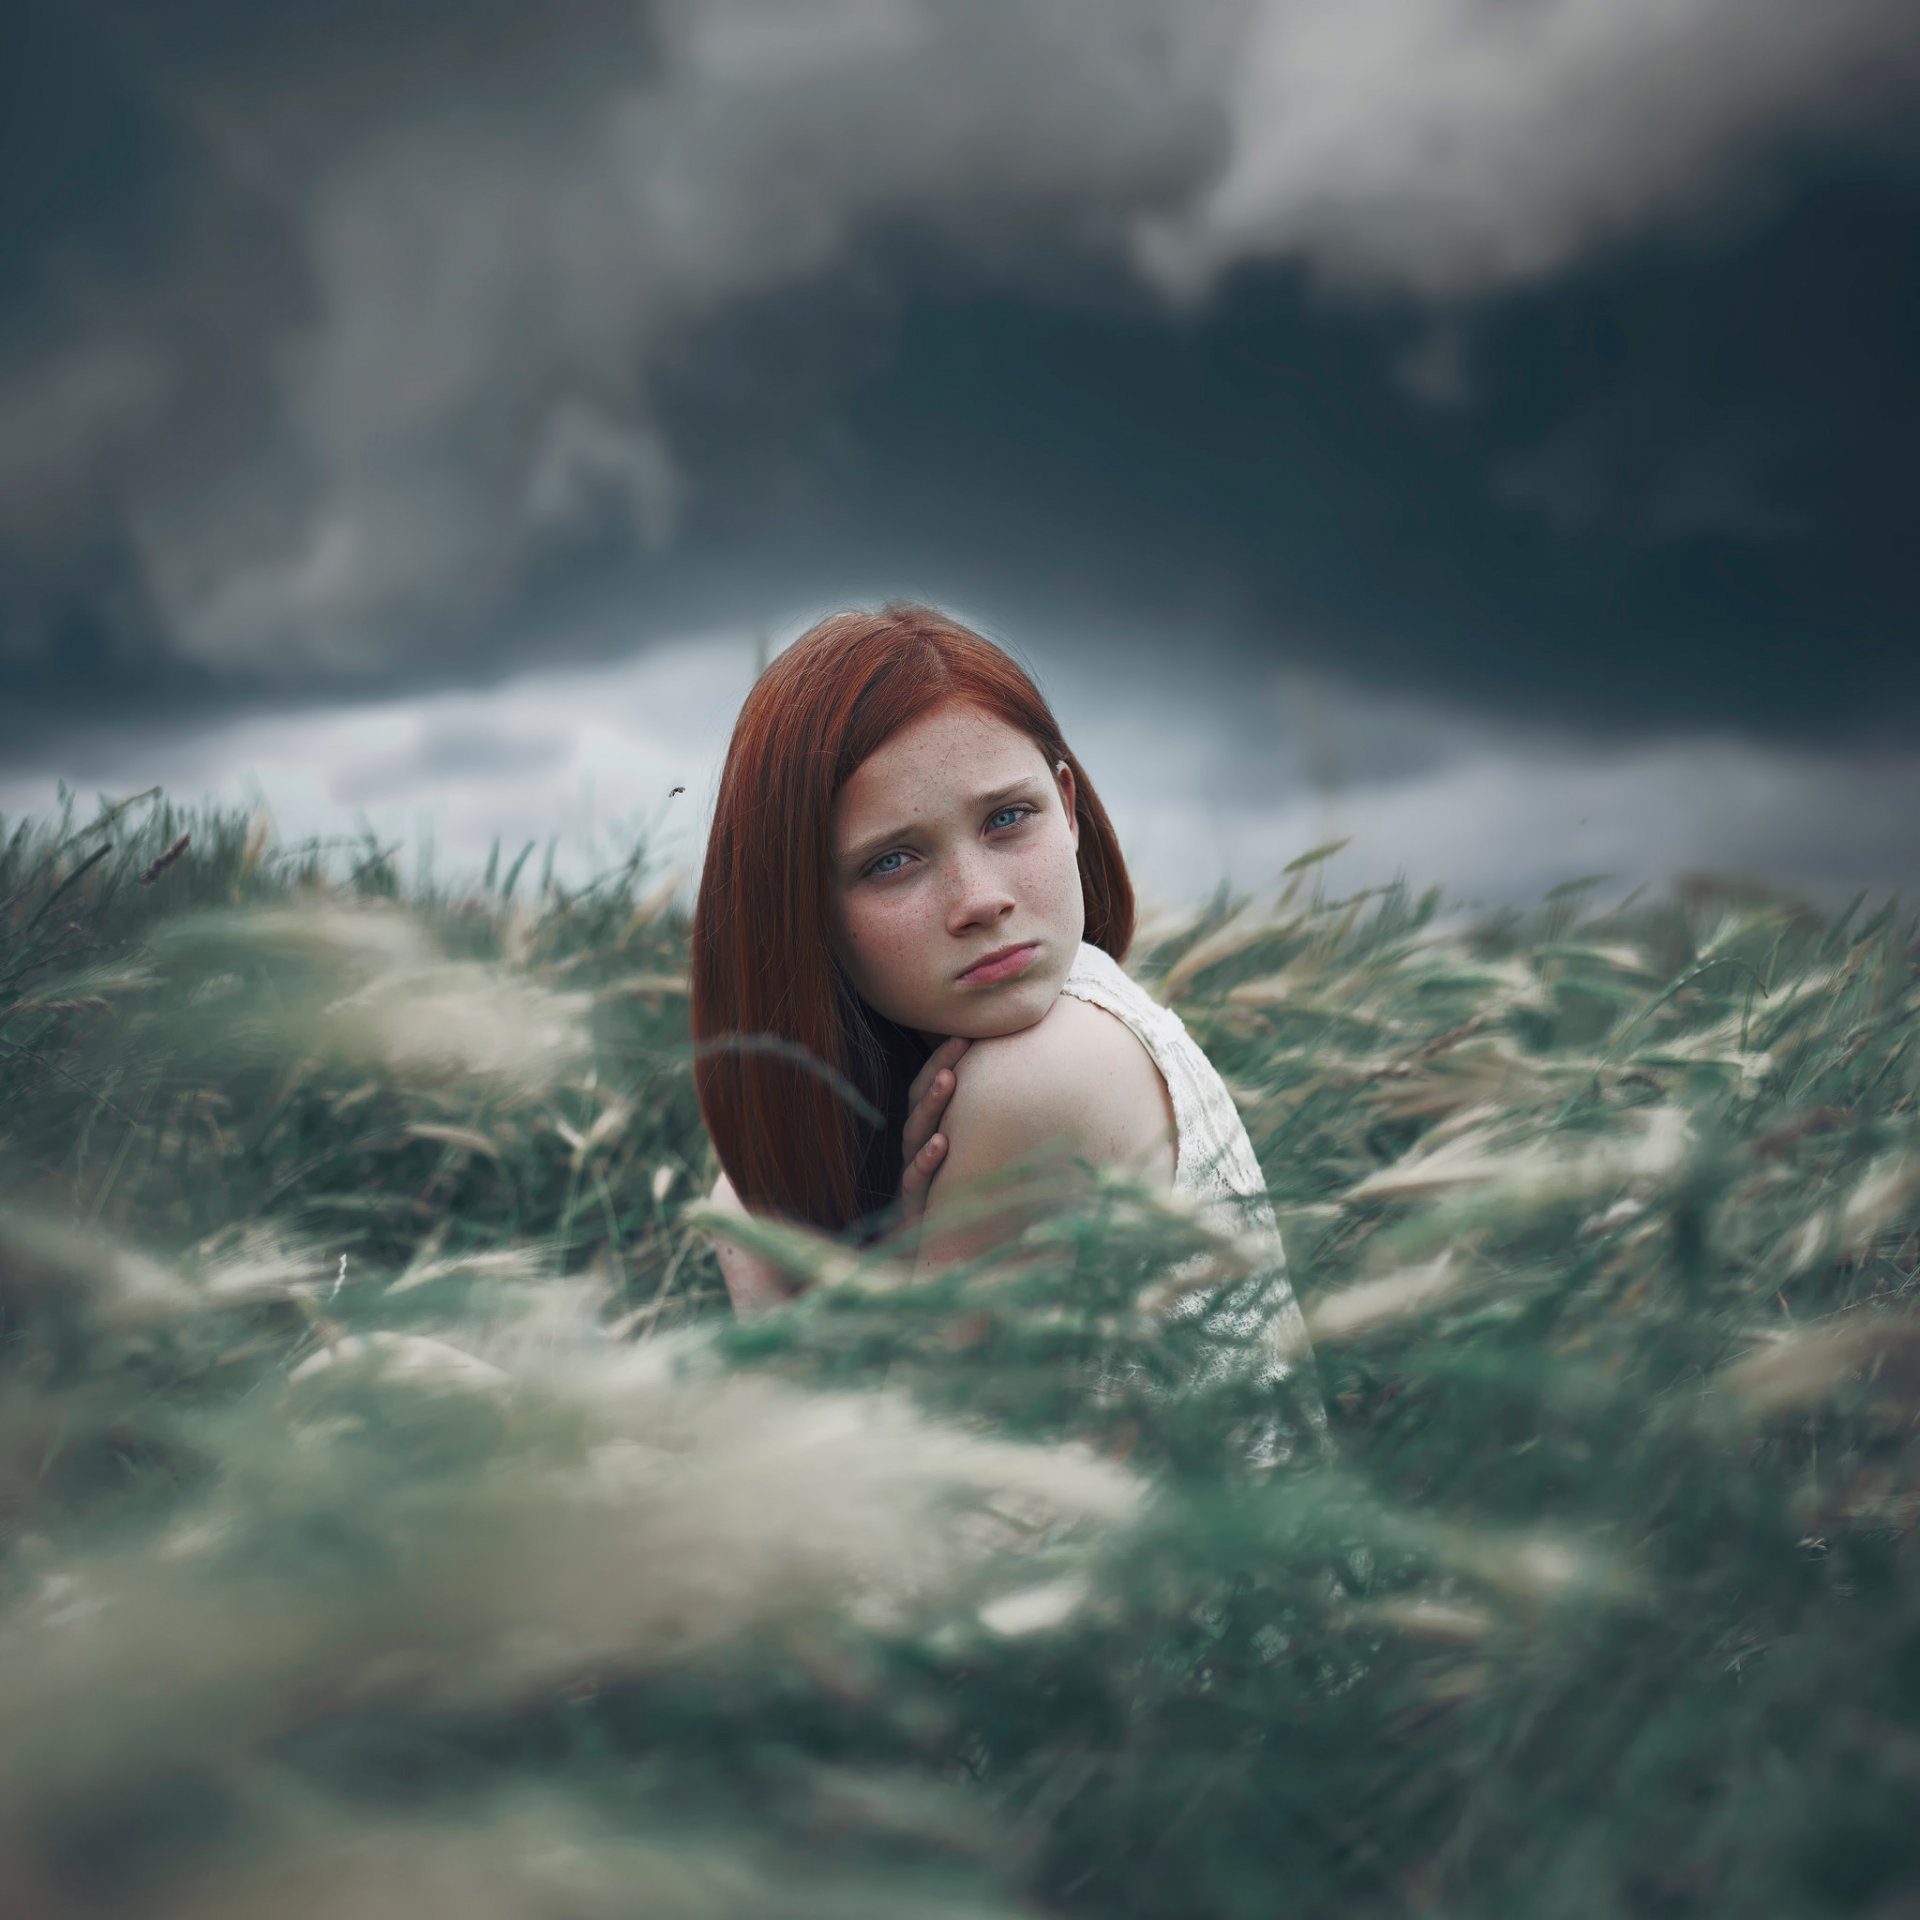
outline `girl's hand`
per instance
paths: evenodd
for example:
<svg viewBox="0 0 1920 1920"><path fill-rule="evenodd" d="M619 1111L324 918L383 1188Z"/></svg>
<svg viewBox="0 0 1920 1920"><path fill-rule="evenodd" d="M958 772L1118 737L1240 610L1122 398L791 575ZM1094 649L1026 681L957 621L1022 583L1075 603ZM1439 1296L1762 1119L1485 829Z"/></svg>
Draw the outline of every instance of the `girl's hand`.
<svg viewBox="0 0 1920 1920"><path fill-rule="evenodd" d="M946 1137L934 1131L956 1085L954 1066L971 1042L966 1036L952 1036L935 1049L908 1087L908 1117L903 1130L902 1225L915 1231L924 1215L927 1191L945 1155ZM728 1291L737 1312L747 1316L791 1298L799 1287L778 1269L716 1232L711 1235ZM713 1206L744 1216L748 1213L723 1170L709 1197Z"/></svg>
<svg viewBox="0 0 1920 1920"><path fill-rule="evenodd" d="M909 1085L908 1116L903 1131L903 1169L901 1181L902 1228L916 1230L924 1215L928 1189L946 1153L947 1137L935 1130L956 1085L955 1065L971 1043L967 1036L951 1036L938 1045Z"/></svg>

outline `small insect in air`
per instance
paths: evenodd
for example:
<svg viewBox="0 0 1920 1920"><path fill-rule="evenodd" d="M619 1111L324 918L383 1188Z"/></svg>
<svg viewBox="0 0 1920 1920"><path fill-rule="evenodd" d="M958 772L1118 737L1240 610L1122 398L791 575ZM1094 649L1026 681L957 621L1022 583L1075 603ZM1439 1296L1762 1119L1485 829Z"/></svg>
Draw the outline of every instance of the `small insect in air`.
<svg viewBox="0 0 1920 1920"><path fill-rule="evenodd" d="M674 785L670 791L670 797L676 796L682 793L686 790L684 785Z"/></svg>

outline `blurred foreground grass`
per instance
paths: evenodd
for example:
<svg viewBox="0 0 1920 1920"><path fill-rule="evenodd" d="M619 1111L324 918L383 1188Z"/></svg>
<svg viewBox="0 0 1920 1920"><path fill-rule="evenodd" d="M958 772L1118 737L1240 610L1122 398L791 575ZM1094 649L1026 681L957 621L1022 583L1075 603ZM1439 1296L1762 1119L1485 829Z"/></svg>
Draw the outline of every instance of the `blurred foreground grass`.
<svg viewBox="0 0 1920 1920"><path fill-rule="evenodd" d="M1333 1454L1253 1475L1229 1441L1245 1384L1184 1388L1192 1356L1142 1302L1177 1259L1235 1249L1126 1182L932 1287L806 1235L767 1241L819 1283L779 1316L736 1326L696 1221L714 1171L688 1073L684 923L644 850L572 893L516 860L470 889L403 886L377 846L276 848L261 821L176 811L148 794L95 817L0 823L0 1915L1169 1915L1907 1914L1920 1902L1919 1318L1908 1299L1920 1235L1920 949L1910 914L1827 919L1793 903L1707 883L1603 916L1575 884L1528 913L1442 921L1438 893L1325 898L1308 854L1281 894L1143 928L1128 964L1184 1017L1234 1089L1274 1195L1333 1423Z"/></svg>

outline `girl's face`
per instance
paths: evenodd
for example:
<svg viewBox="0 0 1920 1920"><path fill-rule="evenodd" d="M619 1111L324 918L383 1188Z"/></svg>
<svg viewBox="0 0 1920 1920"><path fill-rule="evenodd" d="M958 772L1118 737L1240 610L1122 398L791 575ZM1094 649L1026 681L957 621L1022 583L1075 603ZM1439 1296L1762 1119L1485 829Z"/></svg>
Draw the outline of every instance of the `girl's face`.
<svg viewBox="0 0 1920 1920"><path fill-rule="evenodd" d="M936 1041L951 1034L984 1039L1034 1025L1054 1003L1077 955L1085 925L1071 769L1052 769L1030 737L969 701L949 700L899 730L854 771L834 800L831 827L830 909L836 953L854 988L874 1010ZM995 980L963 979L966 969L1003 947L1032 943L1023 971Z"/></svg>

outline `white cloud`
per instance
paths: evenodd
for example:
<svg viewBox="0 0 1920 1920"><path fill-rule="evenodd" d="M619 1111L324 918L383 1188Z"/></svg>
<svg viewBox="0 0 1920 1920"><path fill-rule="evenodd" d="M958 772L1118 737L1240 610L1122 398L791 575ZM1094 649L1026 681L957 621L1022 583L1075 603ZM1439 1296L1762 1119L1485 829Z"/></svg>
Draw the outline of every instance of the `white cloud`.
<svg viewBox="0 0 1920 1920"><path fill-rule="evenodd" d="M1556 882L1599 872L1617 877L1605 899L1700 871L1769 881L1834 906L1861 888L1920 892L1910 821L1920 816L1920 755L1792 751L1703 734L1621 749L1289 672L1262 685L1222 673L1129 671L1029 648L1062 726L1114 822L1143 904L1198 906L1221 885L1270 898L1287 862L1318 843L1352 837L1323 870L1329 891L1346 893L1403 875L1416 890L1439 883L1450 898L1531 905ZM126 793L158 781L174 800L267 798L283 841L352 832L360 808L384 845L432 843L437 874L477 873L497 836L506 857L557 835L556 870L574 881L624 855L644 829L658 870L675 866L691 905L731 728L753 677L754 639L723 632L689 639L614 665L527 674L492 688L258 718L165 739L96 740L87 756L0 779L0 813L49 807L57 773L82 789Z"/></svg>
<svg viewBox="0 0 1920 1920"><path fill-rule="evenodd" d="M1907 0L1557 0L1370 0L1265 0L1234 78L1229 161L1190 206L1140 223L1137 258L1150 274L1197 295L1234 264L1252 257L1304 259L1328 282L1450 299L1537 279L1594 246L1696 202L1724 181L1727 169L1788 128L1851 111L1888 79L1912 76L1919 54Z"/></svg>
<svg viewBox="0 0 1920 1920"><path fill-rule="evenodd" d="M1324 800L1300 798L1222 821L1215 858L1241 891L1271 892L1285 863L1308 846L1351 835L1352 844L1326 868L1330 890L1386 884L1398 871L1417 889L1439 882L1451 897L1527 905L1562 881L1595 873L1614 876L1602 896L1616 899L1644 883L1654 891L1690 872L1771 883L1831 907L1861 888L1920 895L1920 863L1905 825L1920 809L1920 755L1864 761L1854 753L1797 753L1706 735L1620 751L1557 752L1547 741L1522 741L1394 787L1350 790ZM1162 837L1198 830L1190 808L1183 824L1160 817L1153 829Z"/></svg>
<svg viewBox="0 0 1920 1920"><path fill-rule="evenodd" d="M1767 882L1835 906L1862 888L1920 895L1920 860L1909 825L1920 813L1920 753L1790 750L1705 731L1623 746L1594 741L1566 728L1512 723L1287 667L1264 687L1226 671L1194 674L1184 700L1160 684L1145 707L1124 682L1064 663L1056 673L1055 710L1109 810L1141 895L1171 907L1203 902L1221 885L1268 898L1284 885L1283 868L1308 848L1345 838L1351 843L1323 867L1328 891L1341 895L1403 877L1417 891L1438 883L1450 899L1531 905L1556 883L1602 872L1618 879L1601 897L1619 898L1644 883L1653 892L1692 872Z"/></svg>
<svg viewBox="0 0 1920 1920"><path fill-rule="evenodd" d="M11 770L0 782L0 813L50 809L58 777L83 792L128 793L159 783L177 804L211 800L243 806L265 799L281 844L353 834L364 817L383 847L401 843L416 861L430 838L436 874L477 873L497 836L509 860L526 841L557 837L556 871L577 880L606 860L625 856L633 833L646 830L658 861L696 877L725 749L738 707L753 678L753 640L721 634L664 646L616 665L522 675L493 687L262 715L195 731L65 743L58 766Z"/></svg>

